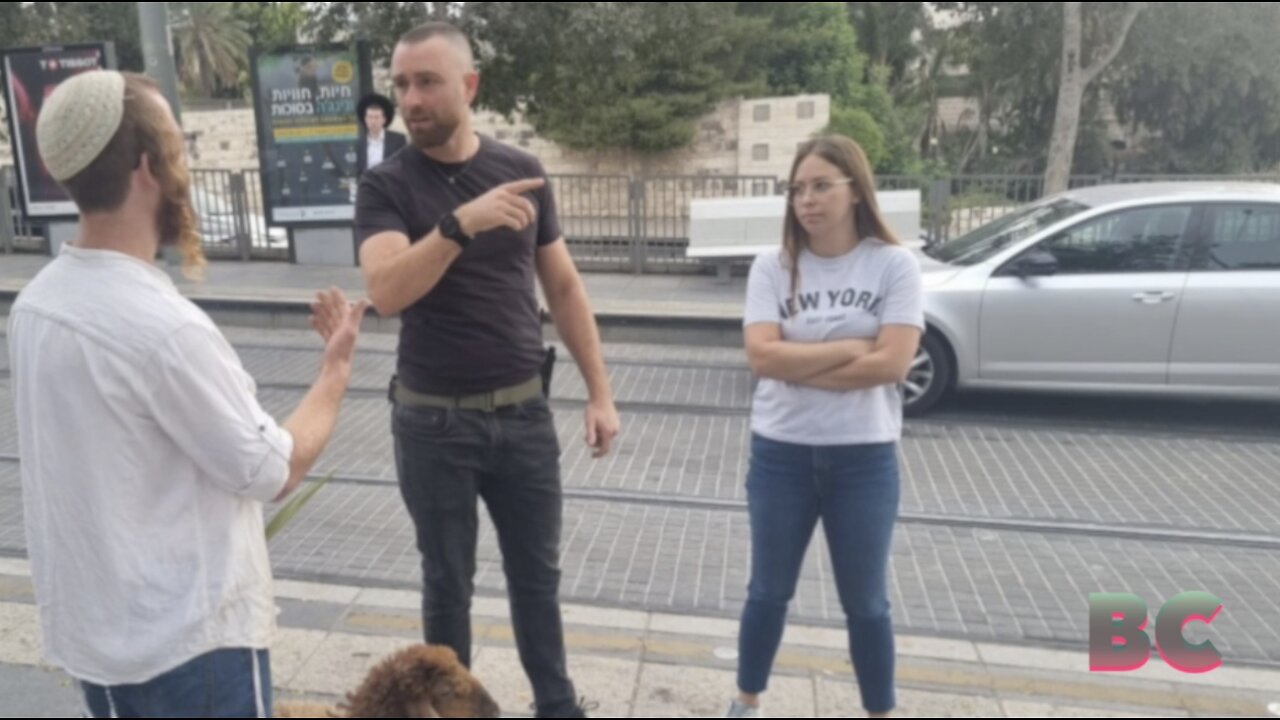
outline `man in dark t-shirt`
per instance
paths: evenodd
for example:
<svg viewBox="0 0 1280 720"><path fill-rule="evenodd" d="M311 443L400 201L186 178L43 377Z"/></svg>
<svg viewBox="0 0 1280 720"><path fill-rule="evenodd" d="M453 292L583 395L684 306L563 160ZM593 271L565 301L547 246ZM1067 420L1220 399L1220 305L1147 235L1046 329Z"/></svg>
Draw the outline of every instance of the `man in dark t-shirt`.
<svg viewBox="0 0 1280 720"><path fill-rule="evenodd" d="M433 22L410 31L399 41L392 58L393 83L413 146L365 173L359 186L356 213L361 262L370 300L382 316L400 314L402 326L396 376L391 391L396 462L402 495L415 525L424 574L423 619L427 643L451 646L465 665L471 663L470 608L476 562L477 499L483 499L492 519L503 555L517 646L534 691L537 717L586 717L567 672L558 590L562 502L558 437L544 389L542 371L546 360L535 283L541 282L552 318L587 383L586 440L598 458L606 455L620 425L602 359L598 332L582 283L564 241L545 172L535 157L472 132L469 113L479 82L467 38L451 25Z"/></svg>

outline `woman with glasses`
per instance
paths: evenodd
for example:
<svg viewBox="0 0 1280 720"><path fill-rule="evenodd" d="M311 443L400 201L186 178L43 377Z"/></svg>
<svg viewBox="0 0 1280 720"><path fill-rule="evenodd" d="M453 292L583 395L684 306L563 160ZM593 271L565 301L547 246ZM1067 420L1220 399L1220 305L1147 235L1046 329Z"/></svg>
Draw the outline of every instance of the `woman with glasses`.
<svg viewBox="0 0 1280 720"><path fill-rule="evenodd" d="M823 137L802 145L792 167L782 249L758 256L750 272L744 321L745 344L750 366L760 379L752 407L750 464L746 482L752 535L752 568L748 599L740 621L738 696L727 717L759 717L759 697L765 691L810 540L821 518L848 630L851 653L863 705L871 717L887 717L894 708L894 641L886 586L892 534L899 503L898 443L904 421L900 384L905 380L924 328L920 268L914 252L902 246L879 212L871 169L860 146L845 137Z"/></svg>

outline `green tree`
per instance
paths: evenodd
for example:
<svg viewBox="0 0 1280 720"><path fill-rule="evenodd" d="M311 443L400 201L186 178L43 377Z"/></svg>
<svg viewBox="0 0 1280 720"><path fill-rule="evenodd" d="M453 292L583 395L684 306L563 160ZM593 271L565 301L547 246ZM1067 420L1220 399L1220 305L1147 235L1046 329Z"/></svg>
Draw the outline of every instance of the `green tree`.
<svg viewBox="0 0 1280 720"><path fill-rule="evenodd" d="M1225 173L1271 171L1280 160L1280 48L1274 40L1275 29L1280 27L1280 8L1268 3L1169 3L1159 3L1138 22L1108 88L1120 119L1133 125L1143 139L1135 154L1135 169L1163 173Z"/></svg>
<svg viewBox="0 0 1280 720"><path fill-rule="evenodd" d="M1063 14L1062 57L1059 67L1058 91L1046 170L1044 193L1049 194L1067 191L1077 144L1086 91L1104 73L1119 54L1138 16L1146 7L1146 2L1114 3L1088 3L1092 12L1087 16L1083 2L1063 2L1060 9Z"/></svg>
<svg viewBox="0 0 1280 720"><path fill-rule="evenodd" d="M754 36L749 61L764 78L769 93L779 95L822 93L831 95L833 102L841 106L855 106L863 102L866 59L859 49L857 37L852 26L846 21L843 3L827 2L740 2L738 16L756 21L750 26Z"/></svg>
<svg viewBox="0 0 1280 720"><path fill-rule="evenodd" d="M474 2L470 3L307 3L311 16L308 26L324 41L358 36L371 42L376 57L386 59L400 34L420 21L446 17L460 24L473 40L482 74L479 105L508 115L520 111L543 136L575 149L624 149L655 153L684 146L692 141L696 122L726 97L828 93L838 110L859 110L876 125L884 151L878 154L889 167L902 168L915 161L914 121L900 112L887 88L892 70L867 67L844 3L669 3L561 2L541 3Z"/></svg>
<svg viewBox="0 0 1280 720"><path fill-rule="evenodd" d="M304 3L296 2L233 2L235 16L247 26L253 46L265 49L276 49L297 44L308 19Z"/></svg>
<svg viewBox="0 0 1280 720"><path fill-rule="evenodd" d="M851 23L857 33L858 45L867 56L871 67L888 67L889 71L887 79L889 87L895 94L911 83L922 53L918 39L927 26L926 2L846 2L845 6Z"/></svg>
<svg viewBox="0 0 1280 720"><path fill-rule="evenodd" d="M96 41L108 41L114 43L118 64L121 69L141 72L144 68L136 3L128 2L113 3L103 2L37 2L33 3L0 3L5 8L0 13L0 46L8 47L50 44L67 44Z"/></svg>
<svg viewBox="0 0 1280 720"><path fill-rule="evenodd" d="M308 19L305 28L322 42L338 42L357 39L369 42L375 62L384 63L388 61L399 37L417 25L430 20L460 20L464 2L310 2L304 4Z"/></svg>
<svg viewBox="0 0 1280 720"><path fill-rule="evenodd" d="M879 124L865 109L833 108L828 132L843 135L856 141L863 149L874 168L882 168L888 152L883 132Z"/></svg>
<svg viewBox="0 0 1280 720"><path fill-rule="evenodd" d="M749 26L756 39L751 42L752 50L749 61L765 79L768 94L775 95L825 93L832 97L832 122L826 131L852 135L862 145L880 172L909 172L918 160L915 144L917 113L895 101L890 86L894 70L889 64L873 65L859 48L858 36L845 3L827 2L798 3L739 3L739 16L758 22Z"/></svg>
<svg viewBox="0 0 1280 720"><path fill-rule="evenodd" d="M682 147L692 141L696 121L727 96L759 93L765 86L745 60L753 48L749 42L761 24L738 15L736 3L529 3L467 3L467 21L482 51L481 104L507 114L520 108L541 135L567 146L582 149L625 148L649 153Z"/></svg>
<svg viewBox="0 0 1280 720"><path fill-rule="evenodd" d="M951 65L967 70L956 81L954 91L978 101L980 113L980 137L965 140L976 145L965 148L963 169L990 172L1044 173L1058 99L1059 71L1062 57L1063 15L1059 4L1029 2L935 3L939 10L956 13L955 26L950 29ZM1101 172L1107 168L1106 127L1102 117L1101 83L1090 83L1083 96L1077 140L1074 151L1075 172Z"/></svg>
<svg viewBox="0 0 1280 720"><path fill-rule="evenodd" d="M22 44L28 33L27 22L27 15L24 11L22 3L14 2L2 2L0 6L0 48L9 48L16 47Z"/></svg>
<svg viewBox="0 0 1280 720"><path fill-rule="evenodd" d="M74 18L74 41L109 40L114 43L118 64L121 69L142 73L145 68L141 42L137 3L131 2L79 2L75 3L58 3L67 7L64 11Z"/></svg>
<svg viewBox="0 0 1280 720"><path fill-rule="evenodd" d="M171 3L170 25L174 40L179 75L188 91L196 91L206 97L211 97L220 89L233 89L239 86L253 40L247 23L237 15L235 7L229 3L199 2Z"/></svg>

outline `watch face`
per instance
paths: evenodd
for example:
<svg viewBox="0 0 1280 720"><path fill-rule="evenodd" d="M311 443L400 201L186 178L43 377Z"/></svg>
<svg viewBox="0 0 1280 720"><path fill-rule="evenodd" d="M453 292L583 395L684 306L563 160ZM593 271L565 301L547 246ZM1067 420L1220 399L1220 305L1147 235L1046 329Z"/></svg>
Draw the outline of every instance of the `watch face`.
<svg viewBox="0 0 1280 720"><path fill-rule="evenodd" d="M443 218L441 222L441 234L448 238L465 245L467 240L455 215L451 213Z"/></svg>

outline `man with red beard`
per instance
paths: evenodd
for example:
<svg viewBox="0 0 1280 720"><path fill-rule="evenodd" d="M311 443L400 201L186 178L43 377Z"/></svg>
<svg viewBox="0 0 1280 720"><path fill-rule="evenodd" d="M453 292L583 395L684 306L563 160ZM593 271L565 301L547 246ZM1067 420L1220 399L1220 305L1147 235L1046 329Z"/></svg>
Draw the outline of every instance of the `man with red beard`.
<svg viewBox="0 0 1280 720"><path fill-rule="evenodd" d="M177 245L189 273L204 264L190 201L181 130L156 84L142 76L95 70L65 81L48 99L37 122L37 141L44 163L81 210L79 236L22 291L9 316L9 344L29 555L47 659L79 681L92 717L267 717L272 703L268 648L276 620L263 522L263 503L285 497L299 485L329 439L349 377L364 302L350 306L338 290L319 295L311 322L326 342L320 377L283 427L258 406L254 382L209 317L183 297L154 262L160 246Z"/></svg>

